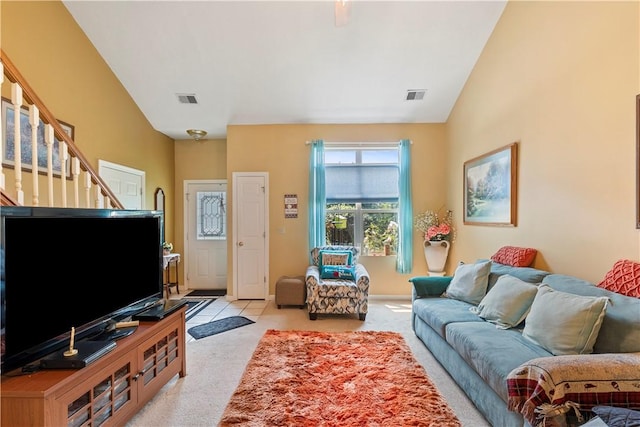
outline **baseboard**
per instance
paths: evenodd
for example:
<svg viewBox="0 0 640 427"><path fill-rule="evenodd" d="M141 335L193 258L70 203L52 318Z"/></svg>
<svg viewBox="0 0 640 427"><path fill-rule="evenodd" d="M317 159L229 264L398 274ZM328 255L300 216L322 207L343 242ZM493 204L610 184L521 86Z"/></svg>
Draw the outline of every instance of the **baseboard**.
<svg viewBox="0 0 640 427"><path fill-rule="evenodd" d="M410 302L412 298L411 295L392 295L370 294L369 297L370 300L387 300L404 301L408 301Z"/></svg>

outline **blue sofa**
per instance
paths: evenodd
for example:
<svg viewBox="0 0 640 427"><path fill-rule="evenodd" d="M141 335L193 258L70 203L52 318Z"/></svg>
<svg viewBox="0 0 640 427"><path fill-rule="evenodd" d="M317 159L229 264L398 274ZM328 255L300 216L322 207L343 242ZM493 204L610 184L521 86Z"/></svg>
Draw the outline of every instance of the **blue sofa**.
<svg viewBox="0 0 640 427"><path fill-rule="evenodd" d="M605 315L593 348L593 354L583 354L576 356L557 356L523 336L522 325L507 329L500 329L470 310L475 304L443 296L451 282L452 277L415 277L409 280L413 285L412 312L412 325L414 332L472 401L479 410L494 427L530 426L538 422L531 419L531 411L525 416L510 404L510 391L507 382L510 375L521 374L529 369L548 369L552 378L557 367L547 368L544 363L551 361L572 367L577 366L579 372L589 372L590 366L604 363L619 352L632 359L615 362L621 367L635 373L637 382L640 386L640 352L640 335L640 299L628 297L608 291L578 278L544 271L527 267L512 267L492 262L488 278L487 293L493 287L501 276L508 275L537 286L538 291L543 283L558 291L585 296L603 296L608 298ZM631 409L640 409L639 392L628 405ZM556 375L556 380L563 384L571 383L571 378L559 378L570 374L564 373ZM589 409L593 406L582 404L581 409ZM626 392L624 396L627 400L632 393ZM609 371L618 369L608 365Z"/></svg>

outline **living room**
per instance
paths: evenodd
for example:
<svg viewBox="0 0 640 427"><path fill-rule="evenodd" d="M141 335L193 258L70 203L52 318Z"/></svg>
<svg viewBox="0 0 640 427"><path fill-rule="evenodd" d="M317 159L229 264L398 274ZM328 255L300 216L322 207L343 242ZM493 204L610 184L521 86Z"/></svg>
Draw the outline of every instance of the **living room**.
<svg viewBox="0 0 640 427"><path fill-rule="evenodd" d="M635 97L639 92L638 2L509 2L446 123L351 125L315 125L293 124L254 126L230 125L225 139L207 140L198 145L187 139L174 141L154 131L60 2L2 2L2 47L50 108L60 118L76 126L76 143L90 160L104 159L146 171L147 205L152 206L153 189L162 186L169 201L167 205L167 237L180 253L183 238L181 190L184 179L230 179L233 170L267 171L270 175L270 284L281 275L302 272L308 262L306 242L306 215L293 220L281 219L281 194L298 194L300 207L306 205L306 182L309 147L303 143L311 139L387 141L411 139L414 189L414 211L446 207L453 210L458 236L449 256L450 264L488 256L505 243L539 249L535 267L572 274L594 281L599 280L618 258L637 259L640 251L636 228ZM514 141L519 143L516 227L463 226L462 163ZM410 274L396 274L391 256L362 259L373 278L371 293L382 295L409 295L408 277L426 273L421 244L414 244L414 271ZM40 29L46 38L29 35L31 27ZM286 235L274 232L286 222ZM280 167L284 158L288 168Z"/></svg>

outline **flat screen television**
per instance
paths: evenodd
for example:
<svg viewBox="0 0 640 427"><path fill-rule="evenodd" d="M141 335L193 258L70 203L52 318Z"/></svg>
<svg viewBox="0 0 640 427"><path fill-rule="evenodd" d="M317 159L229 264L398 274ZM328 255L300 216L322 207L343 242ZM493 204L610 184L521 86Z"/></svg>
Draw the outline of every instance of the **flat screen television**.
<svg viewBox="0 0 640 427"><path fill-rule="evenodd" d="M92 209L2 206L0 211L0 370L3 374L36 361L46 355L69 345L70 331L74 326L77 340L85 339L103 331L115 321L120 321L159 302L163 294L163 269L162 246L163 215L162 211L109 209Z"/></svg>

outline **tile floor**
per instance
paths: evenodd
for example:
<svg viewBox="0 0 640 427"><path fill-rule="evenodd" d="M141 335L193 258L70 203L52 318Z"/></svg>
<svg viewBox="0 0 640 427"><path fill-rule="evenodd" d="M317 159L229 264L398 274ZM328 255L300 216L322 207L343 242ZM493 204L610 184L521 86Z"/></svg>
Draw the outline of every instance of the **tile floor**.
<svg viewBox="0 0 640 427"><path fill-rule="evenodd" d="M243 316L256 322L269 302L264 300L245 300L227 301L225 297L217 297L217 299L200 311L186 323L187 331L190 327L216 320L232 316ZM187 292L183 294L172 294L171 299L179 299L185 296ZM187 342L196 340L187 333Z"/></svg>

